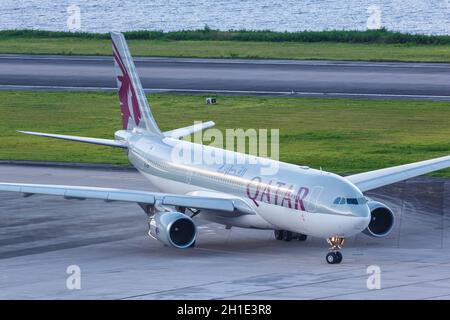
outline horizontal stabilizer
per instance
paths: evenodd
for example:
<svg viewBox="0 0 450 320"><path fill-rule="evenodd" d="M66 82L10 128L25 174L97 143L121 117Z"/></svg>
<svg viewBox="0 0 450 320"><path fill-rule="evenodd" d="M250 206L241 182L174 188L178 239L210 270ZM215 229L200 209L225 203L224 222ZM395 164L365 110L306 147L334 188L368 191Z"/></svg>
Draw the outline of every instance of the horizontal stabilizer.
<svg viewBox="0 0 450 320"><path fill-rule="evenodd" d="M18 132L30 135L59 139L80 142L94 144L107 146L123 148L127 148L127 146L124 142L120 142L115 140L96 138L85 137L66 135L53 134L36 132L22 131L18 131Z"/></svg>
<svg viewBox="0 0 450 320"><path fill-rule="evenodd" d="M207 121L209 122L205 122L197 123L193 125L173 130L164 132L165 137L169 137L177 139L187 136L200 131L213 127L216 124L212 121Z"/></svg>

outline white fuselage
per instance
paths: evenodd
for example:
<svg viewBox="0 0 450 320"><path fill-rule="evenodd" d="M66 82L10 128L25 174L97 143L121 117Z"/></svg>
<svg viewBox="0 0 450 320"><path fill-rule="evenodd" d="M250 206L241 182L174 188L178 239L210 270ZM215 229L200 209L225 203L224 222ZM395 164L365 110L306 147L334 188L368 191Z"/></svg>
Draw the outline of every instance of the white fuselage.
<svg viewBox="0 0 450 320"><path fill-rule="evenodd" d="M286 230L323 238L335 236L346 237L359 233L367 227L370 221L370 211L360 190L344 178L334 174L323 171L243 154L171 138L155 137L137 132L119 131L115 136L128 141L128 157L131 163L159 190L170 193L239 198L246 202L257 214L228 217L204 213L200 217L229 226L265 229ZM351 200L339 203L338 198Z"/></svg>

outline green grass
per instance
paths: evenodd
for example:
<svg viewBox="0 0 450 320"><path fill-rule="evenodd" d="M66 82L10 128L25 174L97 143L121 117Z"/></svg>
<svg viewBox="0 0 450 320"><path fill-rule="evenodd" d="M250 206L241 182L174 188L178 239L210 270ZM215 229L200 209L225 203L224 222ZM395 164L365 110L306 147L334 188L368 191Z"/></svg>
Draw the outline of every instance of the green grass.
<svg viewBox="0 0 450 320"><path fill-rule="evenodd" d="M124 32L127 39L142 40L196 40L241 41L286 42L329 42L354 43L414 44L432 45L445 44L450 45L450 36L446 35L428 35L394 32L384 29L359 31L355 30L306 31L288 32L280 32L265 30L235 30L223 31L211 29L205 25L205 29L173 31L169 32L143 30ZM0 30L0 38L4 39L13 38L66 38L89 39L110 39L109 33L98 33L53 31L22 29L24 30Z"/></svg>
<svg viewBox="0 0 450 320"><path fill-rule="evenodd" d="M169 33L141 31L126 33L130 48L134 56L198 57L211 58L250 58L273 59L315 59L338 60L389 61L450 62L450 36L431 36L399 34L386 31L369 31L365 32L351 31L308 32L288 33L240 31L224 32L200 30L196 31L184 31ZM94 55L111 55L111 45L108 34L96 34L21 30L13 31L0 31L0 53L31 54Z"/></svg>
<svg viewBox="0 0 450 320"><path fill-rule="evenodd" d="M215 120L218 129L233 128L280 128L280 158L284 161L301 164L339 173L359 172L433 158L450 154L450 103L446 102L295 98L243 97L219 96L217 105L205 106L203 96L173 95L151 95L149 99L158 124L164 130L190 125L196 120ZM117 95L105 93L44 93L9 91L0 91L0 159L33 160L127 164L127 159L121 150L23 135L14 130L26 130L109 138L113 137L114 131L121 128ZM450 177L450 169L436 174Z"/></svg>

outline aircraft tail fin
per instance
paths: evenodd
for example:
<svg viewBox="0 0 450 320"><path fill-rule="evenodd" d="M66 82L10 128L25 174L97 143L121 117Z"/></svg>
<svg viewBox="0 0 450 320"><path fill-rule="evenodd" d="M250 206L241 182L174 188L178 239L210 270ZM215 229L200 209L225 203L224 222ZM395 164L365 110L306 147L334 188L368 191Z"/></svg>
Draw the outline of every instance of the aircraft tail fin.
<svg viewBox="0 0 450 320"><path fill-rule="evenodd" d="M121 110L123 129L127 130L131 130L137 127L150 133L157 135L163 135L158 127L152 114L139 78L125 38L122 33L111 32L113 54L117 80L119 98Z"/></svg>

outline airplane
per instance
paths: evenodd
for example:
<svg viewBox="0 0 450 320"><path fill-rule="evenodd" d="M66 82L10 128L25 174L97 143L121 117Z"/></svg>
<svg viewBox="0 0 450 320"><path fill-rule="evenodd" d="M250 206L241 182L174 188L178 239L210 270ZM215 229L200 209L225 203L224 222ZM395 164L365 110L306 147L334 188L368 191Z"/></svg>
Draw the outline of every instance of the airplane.
<svg viewBox="0 0 450 320"><path fill-rule="evenodd" d="M160 130L152 114L124 36L120 33L111 32L113 57L116 73L123 128L115 132L114 139L105 139L24 131L19 132L31 135L120 148L125 151L130 162L159 192L153 192L123 189L57 185L11 183L0 183L0 191L20 192L25 196L40 194L60 196L69 199L100 199L107 202L120 201L137 203L149 217L149 236L160 241L167 246L183 249L195 246L197 237L196 218L222 224L227 228L236 227L273 230L276 240L290 241L294 239L304 241L310 236L326 239L330 246L325 261L330 264L339 264L343 259L341 251L346 238L362 233L372 237L385 237L392 231L395 221L394 213L387 205L364 196L364 192L420 175L450 167L450 156L356 174L343 176L305 166L300 166L187 141L182 138L214 126L212 121L164 132ZM213 163L187 161L174 157L174 150L187 150L189 156L214 155ZM261 168L268 161L277 166L277 174L267 175L261 174Z"/></svg>

